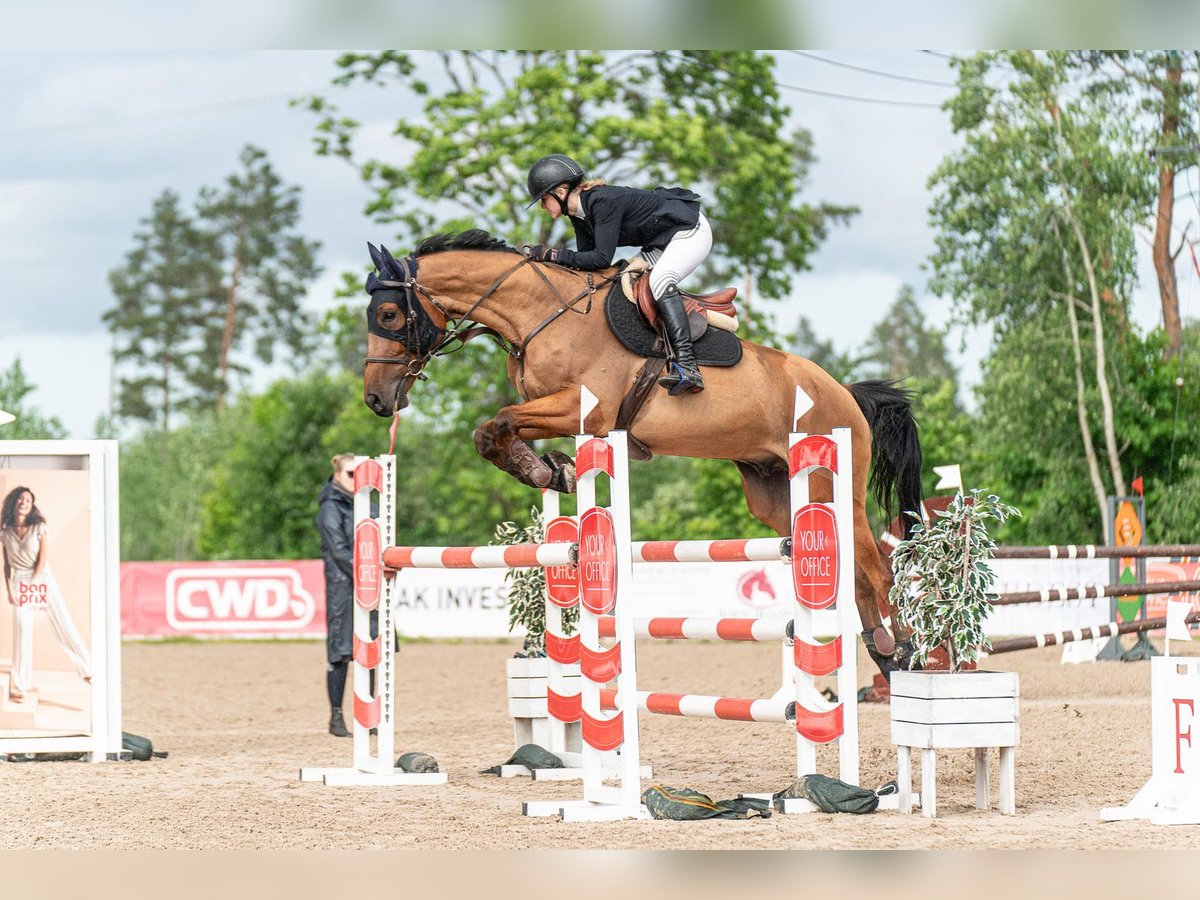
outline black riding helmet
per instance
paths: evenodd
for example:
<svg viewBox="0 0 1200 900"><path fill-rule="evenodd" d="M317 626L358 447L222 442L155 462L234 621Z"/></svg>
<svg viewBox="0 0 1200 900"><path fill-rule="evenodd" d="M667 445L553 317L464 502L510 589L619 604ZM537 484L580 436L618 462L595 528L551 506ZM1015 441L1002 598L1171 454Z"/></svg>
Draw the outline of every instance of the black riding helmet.
<svg viewBox="0 0 1200 900"><path fill-rule="evenodd" d="M528 192L531 200L526 209L537 203L556 186L565 182L572 188L584 179L584 171L576 161L563 154L551 154L538 159L530 169L527 180Z"/></svg>

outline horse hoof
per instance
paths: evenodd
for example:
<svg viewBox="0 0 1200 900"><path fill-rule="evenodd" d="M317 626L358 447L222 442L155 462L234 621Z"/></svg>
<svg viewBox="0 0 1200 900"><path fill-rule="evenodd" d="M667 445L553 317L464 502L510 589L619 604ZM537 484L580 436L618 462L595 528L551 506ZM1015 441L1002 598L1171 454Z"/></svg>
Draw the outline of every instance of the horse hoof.
<svg viewBox="0 0 1200 900"><path fill-rule="evenodd" d="M891 634L882 625L873 630L872 635L873 642L876 649L881 655L887 656L891 656L895 653L896 647L896 643Z"/></svg>
<svg viewBox="0 0 1200 900"><path fill-rule="evenodd" d="M549 451L540 457L552 470L552 477L548 488L560 493L575 493L577 484L574 462L571 458L559 451Z"/></svg>

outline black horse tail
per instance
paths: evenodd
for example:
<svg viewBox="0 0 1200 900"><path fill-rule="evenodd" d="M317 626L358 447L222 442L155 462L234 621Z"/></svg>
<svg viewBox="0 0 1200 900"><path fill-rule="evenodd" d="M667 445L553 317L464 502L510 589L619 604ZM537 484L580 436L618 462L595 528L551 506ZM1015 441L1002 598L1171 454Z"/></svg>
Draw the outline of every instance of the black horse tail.
<svg viewBox="0 0 1200 900"><path fill-rule="evenodd" d="M884 511L890 523L897 513L903 518L905 538L911 537L911 530L919 521L906 513L920 513L922 500L921 477L923 461L916 421L912 411L913 395L910 390L896 387L897 381L881 380L867 380L847 386L865 416L871 431L871 480L876 501ZM899 500L899 511L893 507L893 497Z"/></svg>

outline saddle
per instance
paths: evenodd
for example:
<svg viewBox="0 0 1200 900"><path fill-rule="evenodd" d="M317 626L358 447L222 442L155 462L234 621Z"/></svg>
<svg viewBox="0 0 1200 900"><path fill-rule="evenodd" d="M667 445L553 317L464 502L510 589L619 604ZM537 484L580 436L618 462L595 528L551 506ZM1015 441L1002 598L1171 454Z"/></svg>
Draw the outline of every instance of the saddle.
<svg viewBox="0 0 1200 900"><path fill-rule="evenodd" d="M710 326L734 333L739 326L734 301L738 289L731 287L705 294L696 294L680 291L680 295L687 313L693 342L699 340ZM626 298L637 306L649 327L654 331L658 330L659 313L651 291L649 280L650 266L643 258L635 257L625 268L621 276L621 285Z"/></svg>
<svg viewBox="0 0 1200 900"><path fill-rule="evenodd" d="M667 344L657 330L648 324L637 303L631 301L622 284L613 282L605 300L605 316L611 331L624 347L645 359L645 363L620 403L615 428L628 431L630 458L642 460L651 459L651 452L630 430L655 385L668 355ZM697 362L701 366L724 367L735 366L743 356L742 341L726 326L709 328L709 317L697 303L697 314L689 317L693 325L693 347ZM717 292L731 297L735 291ZM698 323L700 332L694 331Z"/></svg>

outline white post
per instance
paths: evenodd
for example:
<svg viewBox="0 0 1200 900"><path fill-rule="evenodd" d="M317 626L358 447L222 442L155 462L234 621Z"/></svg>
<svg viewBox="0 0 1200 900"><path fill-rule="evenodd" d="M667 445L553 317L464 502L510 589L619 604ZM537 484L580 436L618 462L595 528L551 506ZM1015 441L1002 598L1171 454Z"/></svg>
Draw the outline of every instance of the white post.
<svg viewBox="0 0 1200 900"><path fill-rule="evenodd" d="M839 758L840 780L857 785L860 779L857 688L857 659L858 635L861 629L858 616L856 597L853 492L853 459L850 428L833 428L833 438L838 450L838 471L833 479L833 507L837 520L839 548L839 588L836 604L842 644L842 664L837 675L837 692L843 708L843 733L839 740Z"/></svg>
<svg viewBox="0 0 1200 900"><path fill-rule="evenodd" d="M445 773L408 773L394 766L395 689L394 614L398 576L383 578L382 552L395 543L395 456L382 456L375 458L355 457L354 534L353 652L352 669L353 719L352 768L303 768L300 773L300 781L321 781L330 786L357 785L443 784L448 780ZM371 607L378 608L378 637L372 638L370 631ZM378 492L379 517L371 516L371 490ZM375 692L370 691L370 670L376 673ZM370 728L378 728L373 751Z"/></svg>

